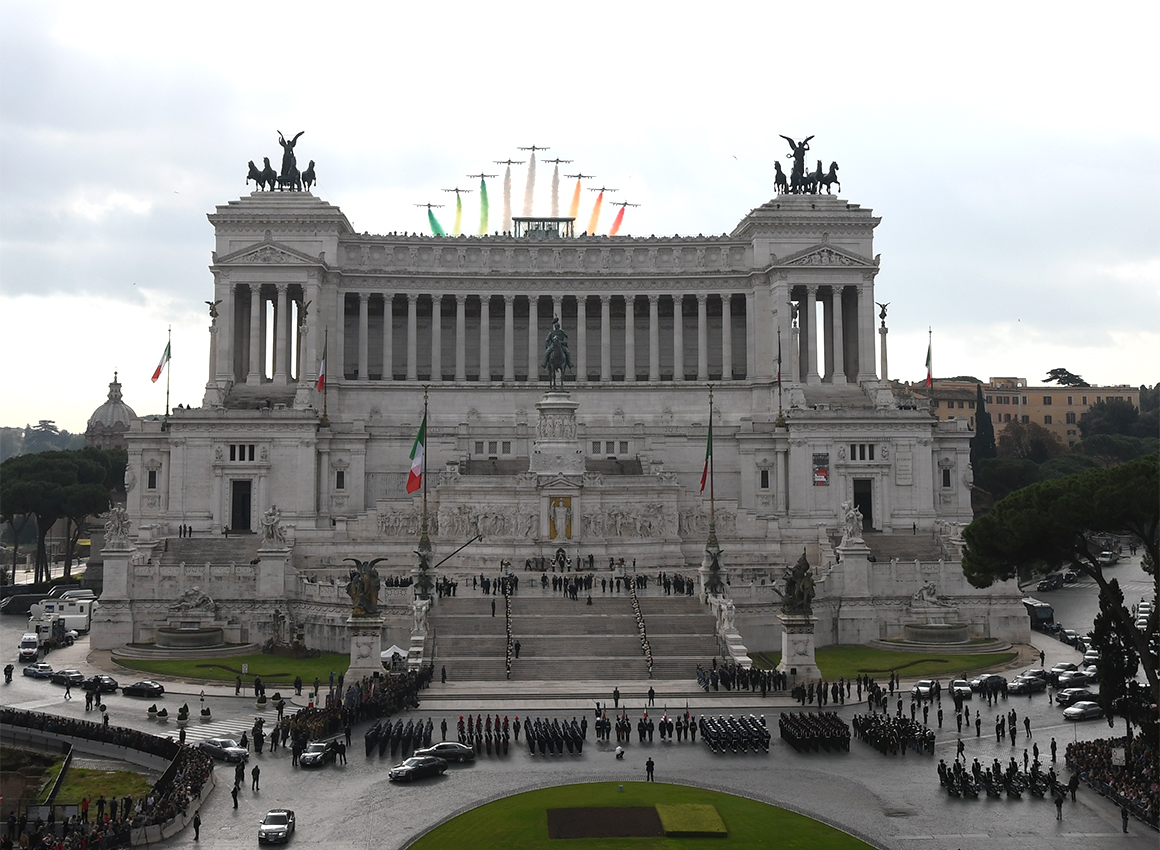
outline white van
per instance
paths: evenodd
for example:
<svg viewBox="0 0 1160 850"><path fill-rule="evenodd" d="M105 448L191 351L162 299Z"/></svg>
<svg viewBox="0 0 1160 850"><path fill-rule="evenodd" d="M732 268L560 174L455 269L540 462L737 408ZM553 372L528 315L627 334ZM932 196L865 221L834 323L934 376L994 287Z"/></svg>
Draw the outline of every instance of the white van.
<svg viewBox="0 0 1160 850"><path fill-rule="evenodd" d="M21 662L34 663L38 660L40 644L40 639L36 633L29 632L22 635L19 646L19 659Z"/></svg>
<svg viewBox="0 0 1160 850"><path fill-rule="evenodd" d="M37 621L45 614L55 615L64 621L66 629L72 629L80 633L87 633L91 626L92 611L99 603L93 598L63 598L45 598L30 606L30 622Z"/></svg>

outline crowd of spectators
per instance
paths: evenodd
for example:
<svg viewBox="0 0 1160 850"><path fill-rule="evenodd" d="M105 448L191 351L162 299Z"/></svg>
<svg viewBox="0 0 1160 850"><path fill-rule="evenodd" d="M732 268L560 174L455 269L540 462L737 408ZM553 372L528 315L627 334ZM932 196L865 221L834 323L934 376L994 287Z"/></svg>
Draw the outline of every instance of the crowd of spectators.
<svg viewBox="0 0 1160 850"><path fill-rule="evenodd" d="M213 768L213 759L196 747L182 745L170 739L126 728L3 707L0 711L0 723L10 727L22 727L46 733L90 740L125 747L169 759L170 765L145 797L135 800L130 796L106 801L103 795L95 802L88 800L54 800L55 804L77 805L79 813L58 824L51 813L47 821L39 817L30 823L25 815L10 817L4 837L4 845L59 850L89 850L130 845L132 831L156 825L165 826L188 811L190 804L199 798Z"/></svg>
<svg viewBox="0 0 1160 850"><path fill-rule="evenodd" d="M1065 755L1066 764L1080 775L1081 780L1104 796L1108 797L1153 828L1159 828L1160 804L1160 754L1155 741L1136 736L1131 739L1119 738L1068 743ZM1123 748L1125 757L1123 766L1113 764L1113 752Z"/></svg>

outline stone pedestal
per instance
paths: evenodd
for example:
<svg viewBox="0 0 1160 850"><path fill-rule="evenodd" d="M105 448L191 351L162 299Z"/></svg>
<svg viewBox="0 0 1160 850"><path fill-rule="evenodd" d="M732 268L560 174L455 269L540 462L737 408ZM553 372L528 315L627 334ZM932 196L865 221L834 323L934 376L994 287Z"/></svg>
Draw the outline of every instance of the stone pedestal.
<svg viewBox="0 0 1160 850"><path fill-rule="evenodd" d="M870 549L862 540L850 541L844 539L836 549L841 561L835 571L839 577L840 586L835 588L843 600L838 612L839 628L838 642L842 644L863 645L882 637L879 626L879 612L874 606L870 588L870 580L872 565L869 561Z"/></svg>
<svg viewBox="0 0 1160 850"><path fill-rule="evenodd" d="M547 392L536 405L539 417L530 457L529 470L540 475L572 474L579 475L584 472L584 453L577 441L576 411L580 403L571 400L567 392Z"/></svg>
<svg viewBox="0 0 1160 850"><path fill-rule="evenodd" d="M90 644L91 649L113 649L134 642L132 613L128 593L130 561L134 554L131 544L122 544L103 549L100 553L104 563L104 581L100 605L93 607Z"/></svg>
<svg viewBox="0 0 1160 850"><path fill-rule="evenodd" d="M385 672L381 662L381 635L384 622L383 617L351 616L347 620L350 648L350 665L345 676L345 682L355 682L363 677Z"/></svg>
<svg viewBox="0 0 1160 850"><path fill-rule="evenodd" d="M267 547L266 543L258 550L259 560L257 567L257 597L262 600L283 599L286 594L285 580L286 568L290 561L291 551L288 547L274 546Z"/></svg>
<svg viewBox="0 0 1160 850"><path fill-rule="evenodd" d="M789 676L789 683L791 687L796 683L807 683L821 678L815 659L815 627L818 619L810 615L789 614L783 613L777 616L783 628L782 657L778 669Z"/></svg>

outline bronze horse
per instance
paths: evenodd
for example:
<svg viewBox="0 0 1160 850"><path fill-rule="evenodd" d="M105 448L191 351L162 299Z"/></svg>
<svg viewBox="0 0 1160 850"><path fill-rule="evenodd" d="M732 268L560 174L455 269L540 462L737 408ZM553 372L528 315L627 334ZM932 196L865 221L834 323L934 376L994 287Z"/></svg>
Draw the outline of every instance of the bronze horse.
<svg viewBox="0 0 1160 850"><path fill-rule="evenodd" d="M831 185L836 183L839 193L841 190L841 184L838 178L837 174L839 166L836 162L832 162L828 173L818 178L819 193L821 186L825 187L827 194L831 194Z"/></svg>
<svg viewBox="0 0 1160 850"><path fill-rule="evenodd" d="M573 367L567 344L567 339L559 328L558 319L555 328L546 341L546 351L542 367L549 371L550 389L563 389L565 370Z"/></svg>

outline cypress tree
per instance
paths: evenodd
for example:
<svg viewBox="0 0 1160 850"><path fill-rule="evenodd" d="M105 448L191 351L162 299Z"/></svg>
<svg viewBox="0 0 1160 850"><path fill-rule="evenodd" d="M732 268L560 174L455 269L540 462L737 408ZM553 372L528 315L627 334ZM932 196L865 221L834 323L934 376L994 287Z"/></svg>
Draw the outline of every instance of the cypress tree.
<svg viewBox="0 0 1160 850"><path fill-rule="evenodd" d="M970 452L970 462L977 476L979 469L980 461L997 457L996 443L992 419L987 409L981 383L977 385L976 414L976 421L975 434L971 441Z"/></svg>

